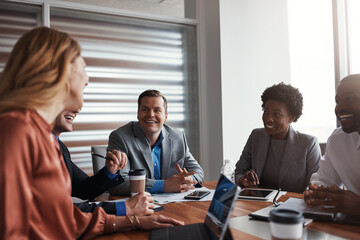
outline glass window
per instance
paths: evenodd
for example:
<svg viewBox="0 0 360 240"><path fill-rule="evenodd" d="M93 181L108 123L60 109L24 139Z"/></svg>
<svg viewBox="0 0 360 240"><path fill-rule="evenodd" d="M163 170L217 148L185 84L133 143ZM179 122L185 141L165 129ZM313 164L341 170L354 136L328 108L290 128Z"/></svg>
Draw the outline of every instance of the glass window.
<svg viewBox="0 0 360 240"><path fill-rule="evenodd" d="M320 0L316 1L308 0L303 0L299 1L291 0L288 4L290 56L291 72L291 84L299 89L303 96L304 101L303 114L294 127L299 131L316 136L320 142L326 142L331 133L336 127L336 120L334 112L335 83L334 64L333 26L332 13L332 2L327 0Z"/></svg>
<svg viewBox="0 0 360 240"><path fill-rule="evenodd" d="M359 25L360 21L360 17L359 13L360 9L360 1L356 0L348 0L348 9L347 7L348 15L348 23L349 45L349 54L350 74L356 74L360 73L360 29Z"/></svg>
<svg viewBox="0 0 360 240"><path fill-rule="evenodd" d="M74 3L84 3L88 5L92 5L104 7L109 8L127 10L133 11L142 12L146 14L151 14L159 16L173 17L182 18L190 18L195 19L195 0L133 0L108 0L104 1L90 0L61 0Z"/></svg>
<svg viewBox="0 0 360 240"><path fill-rule="evenodd" d="M33 28L41 25L41 7L27 4L21 4L5 2L0 2L0 72L2 72L6 62L13 47L19 38L26 32Z"/></svg>
<svg viewBox="0 0 360 240"><path fill-rule="evenodd" d="M85 59L90 80L84 92L84 106L74 122L74 131L70 133L63 133L60 137L69 148L73 160L78 166L91 172L92 168L90 150L90 145L107 145L108 137L111 131L129 122L137 120L137 99L140 93L148 89L156 89L161 91L168 100L168 124L186 132L193 155L198 157L198 141L197 86L195 31L195 26L166 23L78 11L61 8L50 8L50 26L68 33L78 40L82 48L82 54Z"/></svg>

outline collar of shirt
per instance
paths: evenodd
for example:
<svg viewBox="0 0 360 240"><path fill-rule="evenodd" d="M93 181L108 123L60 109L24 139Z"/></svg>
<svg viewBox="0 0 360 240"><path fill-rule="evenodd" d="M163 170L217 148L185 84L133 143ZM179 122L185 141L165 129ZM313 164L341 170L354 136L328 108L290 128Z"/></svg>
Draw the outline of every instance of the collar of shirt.
<svg viewBox="0 0 360 240"><path fill-rule="evenodd" d="M57 141L59 141L59 137L53 132L52 133L55 137Z"/></svg>
<svg viewBox="0 0 360 240"><path fill-rule="evenodd" d="M159 136L153 148L152 146L152 149L159 147L159 144L160 146L164 138L163 135L162 131L161 131Z"/></svg>

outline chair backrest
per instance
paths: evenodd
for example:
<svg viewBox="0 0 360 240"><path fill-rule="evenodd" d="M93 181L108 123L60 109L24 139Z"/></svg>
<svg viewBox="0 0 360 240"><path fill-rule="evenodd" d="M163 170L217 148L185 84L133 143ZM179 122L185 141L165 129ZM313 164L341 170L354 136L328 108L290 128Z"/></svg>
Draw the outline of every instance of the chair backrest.
<svg viewBox="0 0 360 240"><path fill-rule="evenodd" d="M325 154L326 148L326 143L320 143L321 153L323 156Z"/></svg>
<svg viewBox="0 0 360 240"><path fill-rule="evenodd" d="M105 145L93 145L95 146L91 146L92 160L93 169L94 175L102 168L105 166L105 159L97 156L92 153L98 154L102 156L106 156L106 152L107 146Z"/></svg>

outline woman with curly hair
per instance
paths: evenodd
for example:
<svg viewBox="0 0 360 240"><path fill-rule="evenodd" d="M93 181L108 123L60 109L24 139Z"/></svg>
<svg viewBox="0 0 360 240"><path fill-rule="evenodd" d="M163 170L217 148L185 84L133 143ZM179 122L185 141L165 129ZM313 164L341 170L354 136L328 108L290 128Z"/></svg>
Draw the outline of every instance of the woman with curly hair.
<svg viewBox="0 0 360 240"><path fill-rule="evenodd" d="M318 170L318 164L321 156L320 147L316 138L296 131L291 127L291 123L297 121L302 114L303 100L302 95L295 87L282 83L266 88L261 97L262 101L263 114L262 117L264 128L254 129L248 139L241 156L236 165L235 176L236 183L242 187L247 187L256 186L264 188L280 189L287 191L302 193L309 182L311 175Z"/></svg>

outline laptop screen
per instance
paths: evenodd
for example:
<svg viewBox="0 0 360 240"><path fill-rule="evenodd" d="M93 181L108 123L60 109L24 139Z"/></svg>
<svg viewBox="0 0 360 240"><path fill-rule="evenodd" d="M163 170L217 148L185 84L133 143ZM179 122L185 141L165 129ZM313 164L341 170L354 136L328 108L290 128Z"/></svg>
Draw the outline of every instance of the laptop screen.
<svg viewBox="0 0 360 240"><path fill-rule="evenodd" d="M218 239L222 240L224 237L227 230L232 211L234 207L238 195L241 188L238 187L223 175L221 174L212 200L205 220L205 224L208 228Z"/></svg>

